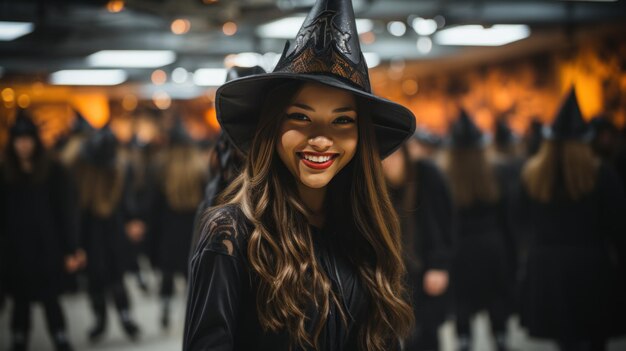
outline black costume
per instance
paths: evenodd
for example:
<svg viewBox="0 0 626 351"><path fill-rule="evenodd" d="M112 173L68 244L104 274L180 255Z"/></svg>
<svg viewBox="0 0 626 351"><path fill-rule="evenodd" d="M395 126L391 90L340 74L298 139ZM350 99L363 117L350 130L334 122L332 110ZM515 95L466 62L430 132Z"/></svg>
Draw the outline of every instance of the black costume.
<svg viewBox="0 0 626 351"><path fill-rule="evenodd" d="M85 248L88 257L87 274L90 300L96 319L95 325L89 332L90 340L97 341L103 335L106 325L107 318L106 303L107 293L112 296L125 331L131 338L135 338L140 331L130 315L130 305L127 292L123 280L123 275L128 263L129 242L125 234L124 225L126 221L123 196L130 193L127 186L129 182L128 167L123 167L122 188L120 197L117 203L109 214L104 216L97 214L90 208L83 208L81 212L81 243ZM94 168L99 172L119 172L117 141L109 127L105 126L84 145L83 154L83 162Z"/></svg>
<svg viewBox="0 0 626 351"><path fill-rule="evenodd" d="M452 279L457 330L461 350L467 349L470 335L470 320L473 315L482 310L487 310L499 349L505 349L506 320L511 312L511 305L513 282L511 265L515 263L513 244L510 231L507 192L504 186L506 180L502 179L506 172L496 167L488 165L498 184L498 199L492 202L477 199L468 205L455 205L455 214L454 233L455 247L452 271ZM452 126L452 147L459 149L479 149L483 152L484 136L468 115L463 110L460 117Z"/></svg>
<svg viewBox="0 0 626 351"><path fill-rule="evenodd" d="M251 75L225 83L217 90L215 102L218 120L224 132L237 148L245 154L255 134L260 115L268 94L275 88L290 82L312 82L347 91L362 103L371 117L379 154L384 158L397 149L415 131L415 117L409 110L402 106L371 94L367 66L360 47L351 0L318 0L304 22L292 47L287 45L273 73ZM247 261L247 240L252 228L236 205L217 207L205 223L203 233L191 260L189 283L189 296L183 349L191 350L289 350L291 336L284 332L278 334L266 333L258 321L255 297L258 279ZM344 325L340 319L336 305L332 307L318 341L323 350L353 350L357 348L357 326L367 311L367 304L359 273L348 264L347 254L341 250L350 248L350 243L339 244L334 240L354 234L335 229L336 222L327 219L326 227L322 230L312 229L317 259L333 283L332 288L348 313L348 324ZM320 312L311 305L307 311L309 318L305 326L310 334ZM398 340L394 338L388 342L396 344Z"/></svg>
<svg viewBox="0 0 626 351"><path fill-rule="evenodd" d="M183 346L183 350L289 350L289 336L285 333L263 332L263 327L259 324L256 312L256 299L257 277L251 272L247 258L247 243L253 227L247 220L237 205L225 205L214 209L204 227L196 250L190 261L190 289ZM326 228L321 230L312 227L317 259L333 283L333 291L340 297L348 314L348 326L344 325L334 304L331 304L331 309L328 319L320 336L322 351L357 350L357 324L367 312L367 300L357 271L349 264L336 239L339 235L331 230L333 224L327 223ZM314 306L310 306L309 311L310 323L306 329L310 334L318 317L318 311Z"/></svg>
<svg viewBox="0 0 626 351"><path fill-rule="evenodd" d="M7 156L6 164L0 169L0 225L2 266L6 269L4 278L10 295L14 303L11 326L14 338L13 342L15 350L25 349L31 325L31 314L30 307L33 302L41 302L44 308L48 329L58 350L70 350L65 333L65 319L58 300L61 293L66 289L67 277L64 258L75 253L77 246L76 228L72 223L72 205L69 176L60 164L49 159L46 155L38 135L37 128L27 117L20 116L11 130L11 138L8 147L12 149L15 138L23 136L32 137L35 141L32 172L26 173L22 171L14 154Z"/></svg>
<svg viewBox="0 0 626 351"><path fill-rule="evenodd" d="M624 259L624 252L616 251L613 245L623 240L626 232L623 216L626 210L623 190L614 170L602 163L597 169L594 189L577 200L571 199L565 185L562 165L558 167L560 174L556 179L550 201L541 202L529 196L524 187L520 187L520 223L529 223L529 248L523 276L521 321L531 336L554 339L559 342L562 350L603 350L608 337L626 334L626 323L623 319L626 309L624 282L620 277L618 259ZM573 89L562 107L552 127L546 134L555 144L570 141L582 142L591 140L591 132L581 116Z"/></svg>
<svg viewBox="0 0 626 351"><path fill-rule="evenodd" d="M413 301L414 313L417 323L414 335L405 342L405 349L409 351L416 350L439 350L439 345L437 332L440 325L445 321L448 305L448 293L438 296L431 296L425 293L423 283L425 273L429 270L436 270L449 271L452 257L452 205L450 193L443 175L432 162L425 160L420 160L411 165L407 159L407 166L409 178L402 187L389 186L390 196L399 217L402 230L405 255L405 264L407 268L407 284L410 288Z"/></svg>

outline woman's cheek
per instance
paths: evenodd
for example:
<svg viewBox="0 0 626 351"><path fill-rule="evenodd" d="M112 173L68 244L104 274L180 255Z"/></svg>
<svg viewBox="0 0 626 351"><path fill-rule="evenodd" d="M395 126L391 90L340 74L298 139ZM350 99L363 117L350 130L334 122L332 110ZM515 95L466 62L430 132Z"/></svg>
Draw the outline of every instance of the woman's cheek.
<svg viewBox="0 0 626 351"><path fill-rule="evenodd" d="M300 142L304 137L302 133L295 129L287 129L282 133L279 145L279 154L281 158L287 167L292 173L296 174L297 166L295 153Z"/></svg>

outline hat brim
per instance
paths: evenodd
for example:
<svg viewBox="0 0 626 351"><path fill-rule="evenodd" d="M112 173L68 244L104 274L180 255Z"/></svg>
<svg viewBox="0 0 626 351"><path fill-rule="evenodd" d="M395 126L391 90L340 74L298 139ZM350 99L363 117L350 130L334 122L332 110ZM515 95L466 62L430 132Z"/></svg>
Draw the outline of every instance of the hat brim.
<svg viewBox="0 0 626 351"><path fill-rule="evenodd" d="M268 92L280 84L295 80L319 83L351 92L358 98L363 98L370 102L368 108L370 109L375 131L375 135L381 158L384 158L401 146L415 131L415 118L412 112L406 108L398 104L358 89L338 78L325 74L309 74L276 72L249 76L227 82L216 91L216 109L218 121L223 130L239 150L246 153L254 136L260 113Z"/></svg>

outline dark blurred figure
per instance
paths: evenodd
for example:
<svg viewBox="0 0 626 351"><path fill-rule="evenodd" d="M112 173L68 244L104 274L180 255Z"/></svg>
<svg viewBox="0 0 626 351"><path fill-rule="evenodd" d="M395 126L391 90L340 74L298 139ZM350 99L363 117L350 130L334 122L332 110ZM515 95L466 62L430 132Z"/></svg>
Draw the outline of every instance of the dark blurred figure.
<svg viewBox="0 0 626 351"><path fill-rule="evenodd" d="M594 156L588 142L591 138L591 130L582 118L573 89L562 106L538 153L525 164L523 171L522 204L520 214L524 216L520 223L530 223L530 244L523 282L521 320L531 336L556 340L561 350L605 350L607 338L624 333L624 290L618 275L617 265L611 252L615 240L623 240L625 232L623 217L625 212L623 190L614 172Z"/></svg>
<svg viewBox="0 0 626 351"><path fill-rule="evenodd" d="M203 192L206 182L206 165L193 141L184 128L180 118L170 132L170 146L164 153L162 163L158 166L156 188L154 197L151 230L157 250L157 264L162 274L160 294L162 299L162 311L161 324L164 329L170 325L170 306L174 291L174 276L177 272L187 278L187 260L191 247L195 212L202 199Z"/></svg>
<svg viewBox="0 0 626 351"><path fill-rule="evenodd" d="M57 140L54 146L55 153L59 161L68 169L74 166L79 157L81 148L86 139L95 132L95 130L84 117L77 110L75 113L75 118L69 130Z"/></svg>
<svg viewBox="0 0 626 351"><path fill-rule="evenodd" d="M71 224L75 233L79 233L80 217L80 213L79 198L76 179L76 169L80 156L80 152L85 142L95 131L95 130L84 117L76 110L74 120L69 130L57 140L54 146L53 151L55 157L72 176L69 189L72 195L68 197L72 203L71 207L73 211ZM86 254L79 241L79 246L76 257L81 268L86 265ZM78 291L78 273L70 276L68 285L72 291Z"/></svg>
<svg viewBox="0 0 626 351"><path fill-rule="evenodd" d="M439 350L438 328L445 320L448 309L448 297L449 273L452 255L452 206L451 197L443 175L432 162L427 160L411 161L406 144L384 160L383 167L392 201L400 219L407 272L407 283L411 291L416 322L416 327L411 336L405 343L405 350Z"/></svg>
<svg viewBox="0 0 626 351"><path fill-rule="evenodd" d="M500 186L503 182L498 179L500 173L488 162L482 133L463 110L461 115L451 128L451 147L447 155L444 168L449 181L455 208L455 256L453 261L452 278L455 302L457 332L459 336L459 350L469 350L471 342L470 321L472 316L483 309L488 311L498 350L506 350L506 322L510 313L511 279L510 257L512 253L506 205L506 193Z"/></svg>
<svg viewBox="0 0 626 351"><path fill-rule="evenodd" d="M435 134L429 132L419 128L407 142L407 147L410 159L413 161L417 161L423 159L429 159L431 160L435 158L437 153L441 147L443 142L441 137Z"/></svg>
<svg viewBox="0 0 626 351"><path fill-rule="evenodd" d="M149 250L147 242L148 238L148 225L150 218L151 204L153 200L152 181L148 149L148 145L142 142L135 133L128 144L124 146L125 157L128 162L128 173L127 177L128 183L126 186L127 192L124 196L125 220L125 229L129 242L127 257L127 270L131 272L136 278L139 288L146 294L149 290L147 280L143 273L139 262L141 256L149 257Z"/></svg>
<svg viewBox="0 0 626 351"><path fill-rule="evenodd" d="M59 295L65 290L66 273L75 271L79 268L76 257L77 243L75 228L71 225L72 217L70 183L69 176L60 164L49 158L40 139L37 126L20 110L15 123L10 130L9 142L6 149L5 161L0 172L0 235L5 236L1 249L3 263L6 267L6 281L9 295L13 298L13 308L11 320L12 350L26 350L31 326L31 305L35 302L41 303L44 309L48 330L57 350L71 350L72 348L67 338L65 317L59 302Z"/></svg>
<svg viewBox="0 0 626 351"><path fill-rule="evenodd" d="M533 118L528 128L524 137L524 141L526 148L525 153L526 151L525 157L527 158L531 157L537 153L542 141L542 137L543 125L539 119Z"/></svg>
<svg viewBox="0 0 626 351"><path fill-rule="evenodd" d="M194 221L194 229L192 241L192 250L198 241L201 230L200 225L201 219L206 209L218 205L217 201L219 195L239 174L242 166L245 159L245 155L233 145L225 134L221 133L211 154L209 162L209 179L204 192L204 197L197 209ZM227 81L247 76L266 73L260 66L255 66L250 68L242 67L233 67L228 72Z"/></svg>
<svg viewBox="0 0 626 351"><path fill-rule="evenodd" d="M591 144L592 149L596 155L602 159L602 161L608 164L614 164L619 147L619 137L620 139L619 131L616 126L612 123L604 116L599 116L592 119L590 123L590 126L594 134Z"/></svg>
<svg viewBox="0 0 626 351"><path fill-rule="evenodd" d="M125 254L128 250L128 243L125 232L125 213L123 196L128 193L127 185L128 171L127 166L119 156L118 143L115 136L107 124L85 143L81 153L81 161L77 169L81 210L81 237L88 256L87 272L89 296L96 321L94 326L89 332L89 339L93 342L99 341L105 332L107 320L106 303L107 295L112 295L124 330L131 339L138 337L139 328L131 316L128 296L123 280L125 265Z"/></svg>

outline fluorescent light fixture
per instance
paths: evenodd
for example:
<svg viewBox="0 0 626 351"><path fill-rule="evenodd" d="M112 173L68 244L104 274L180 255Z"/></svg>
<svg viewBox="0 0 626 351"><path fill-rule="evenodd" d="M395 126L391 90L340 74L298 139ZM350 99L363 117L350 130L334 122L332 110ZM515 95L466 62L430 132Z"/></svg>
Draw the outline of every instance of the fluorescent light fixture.
<svg viewBox="0 0 626 351"><path fill-rule="evenodd" d="M364 53L363 54L368 68L373 68L379 65L381 61L380 57L377 53L371 52L366 52Z"/></svg>
<svg viewBox="0 0 626 351"><path fill-rule="evenodd" d="M120 84L127 80L128 76L125 70L114 69L110 70L61 70L50 75L50 83L56 85L71 85L94 86L111 86Z"/></svg>
<svg viewBox="0 0 626 351"><path fill-rule="evenodd" d="M0 21L0 41L11 41L30 33L34 30L34 24L29 22L18 22Z"/></svg>
<svg viewBox="0 0 626 351"><path fill-rule="evenodd" d="M193 80L196 85L201 86L219 86L225 83L227 76L227 70L223 68L203 68L195 71Z"/></svg>
<svg viewBox="0 0 626 351"><path fill-rule="evenodd" d="M444 29L435 34L435 42L440 45L463 46L499 46L503 45L526 38L530 35L530 28L526 25L515 25L499 24L486 28L480 25L465 25Z"/></svg>
<svg viewBox="0 0 626 351"><path fill-rule="evenodd" d="M265 38L288 39L294 39L306 18L305 16L294 16L280 19L260 26L257 30L258 35ZM374 26L372 21L368 19L356 19L356 24L358 35L372 30Z"/></svg>
<svg viewBox="0 0 626 351"><path fill-rule="evenodd" d="M93 67L114 67L137 68L156 68L171 64L176 60L176 53L170 50L102 50L87 57L88 64Z"/></svg>
<svg viewBox="0 0 626 351"><path fill-rule="evenodd" d="M437 30L438 26L437 21L433 19L427 19L418 17L413 20L411 24L415 31L421 36L428 36L432 34Z"/></svg>

